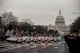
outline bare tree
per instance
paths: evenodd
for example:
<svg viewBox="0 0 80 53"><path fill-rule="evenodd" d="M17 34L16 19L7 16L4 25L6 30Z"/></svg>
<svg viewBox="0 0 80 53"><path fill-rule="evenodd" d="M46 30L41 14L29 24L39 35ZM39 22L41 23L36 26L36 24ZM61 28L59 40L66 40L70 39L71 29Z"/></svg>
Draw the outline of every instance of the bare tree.
<svg viewBox="0 0 80 53"><path fill-rule="evenodd" d="M17 22L17 17L14 16L12 12L6 12L2 14L2 23L6 26L14 22Z"/></svg>
<svg viewBox="0 0 80 53"><path fill-rule="evenodd" d="M71 30L71 32L76 29L80 30L80 15L71 26L70 32Z"/></svg>

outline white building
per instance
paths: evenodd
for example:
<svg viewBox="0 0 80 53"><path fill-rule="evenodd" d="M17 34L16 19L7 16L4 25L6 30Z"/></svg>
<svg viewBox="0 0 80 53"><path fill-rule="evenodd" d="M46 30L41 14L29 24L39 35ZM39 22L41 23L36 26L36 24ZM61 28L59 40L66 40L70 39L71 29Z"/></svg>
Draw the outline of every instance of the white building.
<svg viewBox="0 0 80 53"><path fill-rule="evenodd" d="M51 30L56 30L61 33L69 33L70 27L65 24L65 21L63 15L61 13L61 8L59 11L59 14L56 19L55 24L54 26L51 25L47 26L48 31Z"/></svg>

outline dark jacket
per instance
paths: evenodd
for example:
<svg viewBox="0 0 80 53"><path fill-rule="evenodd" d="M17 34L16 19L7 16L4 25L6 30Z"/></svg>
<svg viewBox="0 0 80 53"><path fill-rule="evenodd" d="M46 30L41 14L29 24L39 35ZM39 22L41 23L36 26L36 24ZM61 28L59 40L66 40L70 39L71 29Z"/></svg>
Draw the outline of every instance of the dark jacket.
<svg viewBox="0 0 80 53"><path fill-rule="evenodd" d="M79 36L75 39L71 39L67 37L69 36L67 36L66 35L65 40L69 48L70 53L80 53L80 37Z"/></svg>

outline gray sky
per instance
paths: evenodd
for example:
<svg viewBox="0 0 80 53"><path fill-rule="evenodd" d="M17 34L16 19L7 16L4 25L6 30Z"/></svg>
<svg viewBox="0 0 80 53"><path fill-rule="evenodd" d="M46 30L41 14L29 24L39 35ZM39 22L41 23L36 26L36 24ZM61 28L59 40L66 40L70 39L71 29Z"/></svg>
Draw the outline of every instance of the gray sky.
<svg viewBox="0 0 80 53"><path fill-rule="evenodd" d="M33 24L43 25L47 25L52 24L53 26L56 18L56 17L58 14L59 9L63 10L62 11L62 14L64 17L67 25L71 24L74 20L75 19L80 15L80 14L71 14L74 12L80 13L80 9L79 4L80 0L0 0L0 14L1 14L6 11L8 12L12 11L16 17L17 16L19 18L19 22L20 21L25 18L27 18L31 20L33 22L35 23Z"/></svg>

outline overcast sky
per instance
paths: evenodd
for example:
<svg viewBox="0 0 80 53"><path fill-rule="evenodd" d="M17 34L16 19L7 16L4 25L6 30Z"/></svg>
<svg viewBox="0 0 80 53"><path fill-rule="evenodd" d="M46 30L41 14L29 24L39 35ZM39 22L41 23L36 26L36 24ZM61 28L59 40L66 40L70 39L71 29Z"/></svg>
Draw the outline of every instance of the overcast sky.
<svg viewBox="0 0 80 53"><path fill-rule="evenodd" d="M71 24L74 20L75 19L80 15L80 14L73 14L73 12L80 13L80 9L79 4L80 0L0 0L0 14L1 14L6 11L9 12L13 12L15 16L17 16L20 22L22 19L28 18L29 19L37 25L37 24L40 25L47 25L51 24L54 25L56 17L58 14L59 9L63 10L62 11L62 14L64 17L67 25Z"/></svg>

